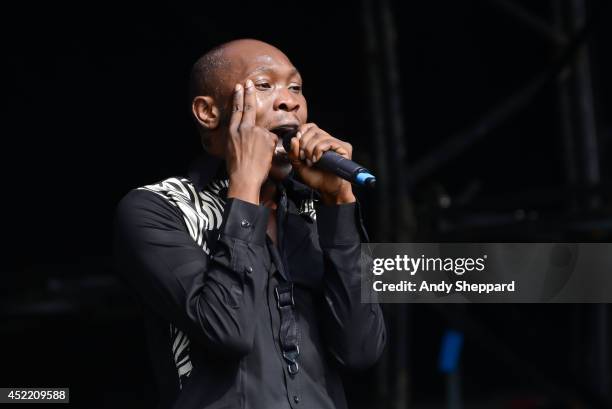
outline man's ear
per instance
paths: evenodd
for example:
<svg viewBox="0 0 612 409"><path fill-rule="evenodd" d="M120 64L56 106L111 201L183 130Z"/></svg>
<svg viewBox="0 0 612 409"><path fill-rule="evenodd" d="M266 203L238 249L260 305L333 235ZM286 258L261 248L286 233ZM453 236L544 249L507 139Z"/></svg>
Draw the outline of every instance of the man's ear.
<svg viewBox="0 0 612 409"><path fill-rule="evenodd" d="M208 130L213 130L219 126L220 118L220 111L212 97L208 96L196 96L192 102L192 112L197 122L204 128Z"/></svg>

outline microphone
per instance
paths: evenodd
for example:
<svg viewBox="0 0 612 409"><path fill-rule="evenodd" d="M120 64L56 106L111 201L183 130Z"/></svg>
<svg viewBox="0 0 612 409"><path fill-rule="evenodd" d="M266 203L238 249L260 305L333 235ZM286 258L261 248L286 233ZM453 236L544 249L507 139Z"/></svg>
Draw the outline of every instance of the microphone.
<svg viewBox="0 0 612 409"><path fill-rule="evenodd" d="M328 171L354 184L373 188L377 179L366 169L362 166L332 151L326 151L317 162L314 163L313 166L322 170ZM293 126L275 130L281 140L286 152L290 152L291 139L296 136L298 129Z"/></svg>

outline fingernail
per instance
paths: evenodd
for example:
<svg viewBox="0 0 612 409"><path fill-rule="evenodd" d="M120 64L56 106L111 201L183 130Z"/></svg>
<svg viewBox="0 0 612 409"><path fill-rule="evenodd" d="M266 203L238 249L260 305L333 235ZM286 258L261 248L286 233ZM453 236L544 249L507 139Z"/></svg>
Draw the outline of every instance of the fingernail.
<svg viewBox="0 0 612 409"><path fill-rule="evenodd" d="M312 166L312 161L310 159L306 159L306 163L308 166Z"/></svg>
<svg viewBox="0 0 612 409"><path fill-rule="evenodd" d="M248 79L246 82L246 88L249 88L253 86L253 84L252 80Z"/></svg>
<svg viewBox="0 0 612 409"><path fill-rule="evenodd" d="M301 149L299 153L300 159L303 160L305 159L305 154L304 150Z"/></svg>
<svg viewBox="0 0 612 409"><path fill-rule="evenodd" d="M302 135L300 131L299 130L296 134L297 139L300 139Z"/></svg>
<svg viewBox="0 0 612 409"><path fill-rule="evenodd" d="M235 87L235 91L237 92L241 90L241 86L240 84L236 84Z"/></svg>
<svg viewBox="0 0 612 409"><path fill-rule="evenodd" d="M313 155L312 157L312 161L313 163L317 161L316 155Z"/></svg>

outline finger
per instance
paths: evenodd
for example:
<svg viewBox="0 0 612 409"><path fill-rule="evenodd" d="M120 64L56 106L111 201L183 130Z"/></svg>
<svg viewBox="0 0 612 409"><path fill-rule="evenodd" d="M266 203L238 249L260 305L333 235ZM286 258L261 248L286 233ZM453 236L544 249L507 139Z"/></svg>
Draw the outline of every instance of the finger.
<svg viewBox="0 0 612 409"><path fill-rule="evenodd" d="M234 91L232 105L232 113L230 119L230 131L236 131L240 123L242 118L243 108L243 88L241 84L236 84Z"/></svg>
<svg viewBox="0 0 612 409"><path fill-rule="evenodd" d="M301 132L302 136L300 139L300 148L303 152L306 146L317 132L319 129L316 125L312 124L306 124L306 125L302 125L302 127L300 127L300 134ZM307 158L301 154L302 158L301 159L303 160ZM309 126L305 126L307 125L311 125Z"/></svg>
<svg viewBox="0 0 612 409"><path fill-rule="evenodd" d="M304 151L300 147L300 141L302 136L302 132L298 131L295 136L291 141L291 149L293 149L293 143L297 144L296 159L303 160L305 159L305 155Z"/></svg>
<svg viewBox="0 0 612 409"><path fill-rule="evenodd" d="M335 146L332 142L328 140L324 140L316 144L313 150L313 155L312 160L313 162L317 162L326 151L330 150L334 150Z"/></svg>
<svg viewBox="0 0 612 409"><path fill-rule="evenodd" d="M324 139L324 135L319 131L314 131L314 133L302 147L305 151L306 159L310 159L310 160L314 161L314 150L317 144L321 143Z"/></svg>
<svg viewBox="0 0 612 409"><path fill-rule="evenodd" d="M305 166L300 157L299 140L302 133L298 132L295 138L292 138L290 148L289 155L289 159L292 166L298 172Z"/></svg>
<svg viewBox="0 0 612 409"><path fill-rule="evenodd" d="M264 129L264 131L267 137L270 139L272 147L272 151L274 151L278 145L278 143L279 139L277 135Z"/></svg>
<svg viewBox="0 0 612 409"><path fill-rule="evenodd" d="M344 157L348 159L351 159L350 153L347 149L346 144L343 143L335 139L333 139L329 141L330 146L328 150L333 151L339 155ZM315 160L319 160L325 151L318 153L315 147L315 152L314 154L317 159Z"/></svg>
<svg viewBox="0 0 612 409"><path fill-rule="evenodd" d="M300 132L303 134L307 131L312 128L317 128L318 130L318 126L314 123L308 123L301 125L299 128Z"/></svg>
<svg viewBox="0 0 612 409"><path fill-rule="evenodd" d="M290 140L290 145L289 150L287 153L290 160L300 160L300 155L299 140L301 136L301 134L298 130L295 137Z"/></svg>
<svg viewBox="0 0 612 409"><path fill-rule="evenodd" d="M256 116L255 112L256 102L254 83L250 79L245 82L244 101L244 105L242 117L241 125L250 126L255 126L255 122Z"/></svg>
<svg viewBox="0 0 612 409"><path fill-rule="evenodd" d="M347 155L348 159L350 159L352 158L352 154L353 148L351 144L347 142L343 142L343 146L346 150L347 151Z"/></svg>
<svg viewBox="0 0 612 409"><path fill-rule="evenodd" d="M343 143L336 139L332 138L327 139L323 138L322 140L317 143L313 149L313 153L312 158L313 162L317 162L322 156L325 152L329 151L333 151L338 154L350 160L350 154L346 146L347 144Z"/></svg>

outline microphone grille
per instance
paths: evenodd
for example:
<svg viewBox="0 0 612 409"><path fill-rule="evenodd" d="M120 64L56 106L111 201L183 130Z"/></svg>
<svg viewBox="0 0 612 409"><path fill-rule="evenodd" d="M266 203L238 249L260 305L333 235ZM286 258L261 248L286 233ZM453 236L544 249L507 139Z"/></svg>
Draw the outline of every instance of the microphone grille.
<svg viewBox="0 0 612 409"><path fill-rule="evenodd" d="M274 132L282 141L283 146L288 153L290 151L291 139L297 135L298 129L297 127L288 127L286 128L282 128L274 131Z"/></svg>

